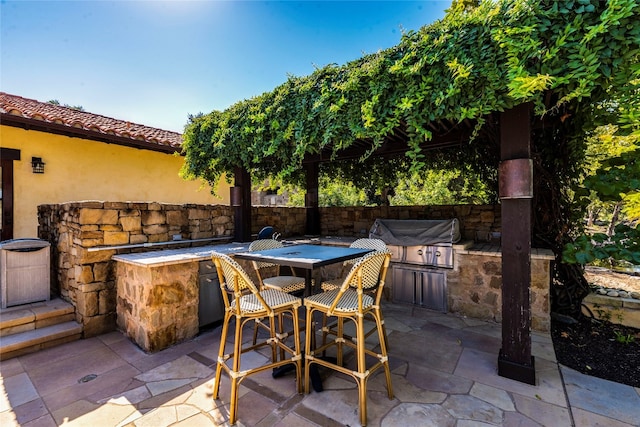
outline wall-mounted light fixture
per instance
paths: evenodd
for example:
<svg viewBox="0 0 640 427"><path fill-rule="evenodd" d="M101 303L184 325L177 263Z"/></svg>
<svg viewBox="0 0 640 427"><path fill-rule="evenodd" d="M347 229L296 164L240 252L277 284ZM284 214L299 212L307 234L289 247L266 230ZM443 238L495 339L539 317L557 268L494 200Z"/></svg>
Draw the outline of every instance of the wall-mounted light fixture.
<svg viewBox="0 0 640 427"><path fill-rule="evenodd" d="M45 164L40 157L32 157L32 161L31 162L34 175L35 174L43 174L44 172L44 168Z"/></svg>

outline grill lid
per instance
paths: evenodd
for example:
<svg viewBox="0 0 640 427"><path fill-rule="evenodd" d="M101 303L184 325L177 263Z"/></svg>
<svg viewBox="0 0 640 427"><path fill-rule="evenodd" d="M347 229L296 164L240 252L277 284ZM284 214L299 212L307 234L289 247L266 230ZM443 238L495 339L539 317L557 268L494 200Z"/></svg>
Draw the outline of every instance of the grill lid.
<svg viewBox="0 0 640 427"><path fill-rule="evenodd" d="M391 245L412 246L419 245L450 244L458 242L461 238L458 220L456 218L447 220L404 220L376 219L369 232L369 237L383 240L386 244Z"/></svg>

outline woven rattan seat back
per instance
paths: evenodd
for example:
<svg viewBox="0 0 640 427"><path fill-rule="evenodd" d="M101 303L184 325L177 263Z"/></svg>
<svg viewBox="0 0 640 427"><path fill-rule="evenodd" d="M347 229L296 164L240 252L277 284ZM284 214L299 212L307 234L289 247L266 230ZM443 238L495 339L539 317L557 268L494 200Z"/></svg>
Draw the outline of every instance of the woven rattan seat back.
<svg viewBox="0 0 640 427"><path fill-rule="evenodd" d="M374 251L369 253L358 259L345 279L343 287L350 286L353 288L358 288L361 282L362 289L365 291L371 290L377 287L380 283L380 275L385 259L390 253L386 251Z"/></svg>
<svg viewBox="0 0 640 427"><path fill-rule="evenodd" d="M239 264L228 256L224 254L213 252L212 257L214 263L219 264L224 276L224 284L222 284L229 292L238 293L245 293L247 290L253 293L258 293L258 289Z"/></svg>
<svg viewBox="0 0 640 427"><path fill-rule="evenodd" d="M280 248L284 246L281 242L273 239L261 239L252 242L249 247L249 251L256 251ZM276 266L276 264L264 262L255 262L255 264L259 269L271 267Z"/></svg>
<svg viewBox="0 0 640 427"><path fill-rule="evenodd" d="M375 251L387 253L389 252L387 247L383 240L372 238L361 238L353 242L350 246L351 248L366 249L371 249ZM323 281L321 285L322 290L326 291L340 288L343 279L332 279ZM362 257L344 261L342 270L339 277L345 277L349 268L362 259ZM375 286L369 286L363 288L371 290L375 288Z"/></svg>
<svg viewBox="0 0 640 427"><path fill-rule="evenodd" d="M372 238L361 238L353 242L350 246L352 248L367 249L371 249L375 251L379 251L383 252L388 250L386 245L383 240ZM344 262L344 265L355 264L360 258L355 258Z"/></svg>
<svg viewBox="0 0 640 427"><path fill-rule="evenodd" d="M380 251L386 251L387 249L385 242L379 239L371 238L362 238L358 239L349 246L353 248L370 249Z"/></svg>

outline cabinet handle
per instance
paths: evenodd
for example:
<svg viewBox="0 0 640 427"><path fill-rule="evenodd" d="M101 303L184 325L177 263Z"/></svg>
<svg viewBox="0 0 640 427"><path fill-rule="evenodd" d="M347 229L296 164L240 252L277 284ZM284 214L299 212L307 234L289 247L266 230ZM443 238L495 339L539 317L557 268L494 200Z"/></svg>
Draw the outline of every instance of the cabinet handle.
<svg viewBox="0 0 640 427"><path fill-rule="evenodd" d="M414 271L412 271L413 279L413 304L416 304L417 298L417 283L416 272Z"/></svg>
<svg viewBox="0 0 640 427"><path fill-rule="evenodd" d="M440 257L441 256L441 252L440 251L436 251L435 254L436 257Z"/></svg>

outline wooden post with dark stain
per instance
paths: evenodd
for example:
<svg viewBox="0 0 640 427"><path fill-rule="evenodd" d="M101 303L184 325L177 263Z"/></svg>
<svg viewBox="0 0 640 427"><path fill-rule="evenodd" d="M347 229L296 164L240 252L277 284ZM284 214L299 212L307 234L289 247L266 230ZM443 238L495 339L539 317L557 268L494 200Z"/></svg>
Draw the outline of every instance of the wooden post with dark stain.
<svg viewBox="0 0 640 427"><path fill-rule="evenodd" d="M318 235L321 233L319 204L319 164L316 162L305 164L306 180L306 194L305 198L306 220L305 233L308 235Z"/></svg>
<svg viewBox="0 0 640 427"><path fill-rule="evenodd" d="M234 184L238 189L235 197L232 197L232 206L236 202L234 206L234 240L240 242L246 242L251 241L251 179L250 175L246 169L238 166L234 171Z"/></svg>
<svg viewBox="0 0 640 427"><path fill-rule="evenodd" d="M523 104L500 114L501 163L500 189L502 226L502 346L498 360L498 375L530 384L535 384L535 364L531 352L531 306L530 301L532 214L532 184L531 139L531 104Z"/></svg>
<svg viewBox="0 0 640 427"><path fill-rule="evenodd" d="M1 186L2 192L2 220L0 241L14 239L13 230L14 194L14 168L13 161L19 161L21 158L19 149L0 148L0 166L2 170L2 182Z"/></svg>

